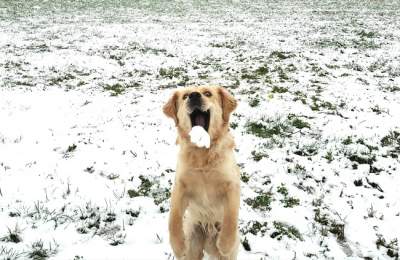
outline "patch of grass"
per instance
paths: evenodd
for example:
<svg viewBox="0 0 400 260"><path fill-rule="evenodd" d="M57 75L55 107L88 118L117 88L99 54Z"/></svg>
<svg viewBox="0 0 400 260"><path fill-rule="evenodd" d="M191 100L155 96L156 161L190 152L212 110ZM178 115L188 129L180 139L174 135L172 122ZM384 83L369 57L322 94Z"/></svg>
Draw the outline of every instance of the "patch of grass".
<svg viewBox="0 0 400 260"><path fill-rule="evenodd" d="M307 122L294 115L289 115L288 118L289 119L292 126L298 129L309 128L310 128L310 124Z"/></svg>
<svg viewBox="0 0 400 260"><path fill-rule="evenodd" d="M280 203L283 203L284 207L287 208L292 208L296 206L300 205L300 200L296 198L292 197L286 197L280 201L282 202Z"/></svg>
<svg viewBox="0 0 400 260"><path fill-rule="evenodd" d="M219 43L213 42L215 43L210 43L210 46L216 48L223 48L234 49L235 47L235 46L234 42L225 42Z"/></svg>
<svg viewBox="0 0 400 260"><path fill-rule="evenodd" d="M141 196L141 194L135 190L129 189L127 192L129 197L132 198L136 197Z"/></svg>
<svg viewBox="0 0 400 260"><path fill-rule="evenodd" d="M388 86L384 86L380 88L382 90L388 92L400 92L400 87L395 85L386 85Z"/></svg>
<svg viewBox="0 0 400 260"><path fill-rule="evenodd" d="M253 74L249 74L245 73L247 74L242 74L241 78L243 79L250 80L257 80L258 78L258 76Z"/></svg>
<svg viewBox="0 0 400 260"><path fill-rule="evenodd" d="M306 168L303 166L299 164L294 164L296 165L292 168L288 168L288 173L293 173L297 175L305 175L306 173Z"/></svg>
<svg viewBox="0 0 400 260"><path fill-rule="evenodd" d="M5 246L0 246L0 259L5 260L16 260L21 259L24 254L23 252L19 252L17 251L13 248L8 248Z"/></svg>
<svg viewBox="0 0 400 260"><path fill-rule="evenodd" d="M300 183L294 183L294 186L299 189L309 194L311 194L315 193L315 188L313 186L309 185L306 185L302 182L298 182Z"/></svg>
<svg viewBox="0 0 400 260"><path fill-rule="evenodd" d="M231 121L230 126L232 129L236 129L238 127L238 123L236 122L232 122Z"/></svg>
<svg viewBox="0 0 400 260"><path fill-rule="evenodd" d="M311 67L311 71L315 73L315 75L319 76L320 77L325 77L329 75L329 72L318 65L317 64L313 64Z"/></svg>
<svg viewBox="0 0 400 260"><path fill-rule="evenodd" d="M382 235L378 234L378 237L376 241L376 245L379 250L381 246L387 249L386 253L387 253L388 256L393 258L395 259L399 259L399 252L398 239L396 238L388 242L386 240Z"/></svg>
<svg viewBox="0 0 400 260"><path fill-rule="evenodd" d="M169 68L160 68L159 71L159 75L164 78L167 78L171 79L185 76L187 72L184 68L178 67L171 67Z"/></svg>
<svg viewBox="0 0 400 260"><path fill-rule="evenodd" d="M261 76L265 75L269 73L269 70L267 66L265 65L266 66L261 66L254 71L257 74Z"/></svg>
<svg viewBox="0 0 400 260"><path fill-rule="evenodd" d="M207 79L208 77L208 73L206 72L199 72L198 75L199 78L202 79Z"/></svg>
<svg viewBox="0 0 400 260"><path fill-rule="evenodd" d="M79 220L81 221L81 225L77 228L77 232L81 234L85 234L89 233L91 229L98 230L100 227L101 223L101 219L100 208L96 206L94 206L90 203L86 203L86 206L83 208L79 208L79 214L80 212Z"/></svg>
<svg viewBox="0 0 400 260"><path fill-rule="evenodd" d="M17 224L13 230L9 228L8 229L8 234L0 238L0 241L7 242L15 243L19 243L22 242L21 231L18 226Z"/></svg>
<svg viewBox="0 0 400 260"><path fill-rule="evenodd" d="M293 64L289 64L286 68L287 71L289 72L293 72L297 71L297 67Z"/></svg>
<svg viewBox="0 0 400 260"><path fill-rule="evenodd" d="M317 154L318 152L319 147L318 147L317 143L312 143L314 144L308 144L301 146L303 147L297 146L297 151L296 149L293 153L300 156L313 156Z"/></svg>
<svg viewBox="0 0 400 260"><path fill-rule="evenodd" d="M320 207L322 205L323 201L322 197L318 197L320 198L313 199L312 204L312 206L316 207ZM317 210L319 210L318 208Z"/></svg>
<svg viewBox="0 0 400 260"><path fill-rule="evenodd" d="M345 240L345 236L344 231L345 225L341 223L333 222L331 222L330 225L329 231L336 236L336 237L339 241L343 241Z"/></svg>
<svg viewBox="0 0 400 260"><path fill-rule="evenodd" d="M140 50L141 52L146 53L152 53L156 55L158 55L162 54L168 57L174 57L174 55L170 53L168 53L166 49L160 48L156 48L148 46L137 46Z"/></svg>
<svg viewBox="0 0 400 260"><path fill-rule="evenodd" d="M285 87L273 86L271 92L272 93L282 93L280 94L288 92L288 88Z"/></svg>
<svg viewBox="0 0 400 260"><path fill-rule="evenodd" d="M118 83L114 83L116 84L106 84L103 88L104 90L109 91L111 92L110 96L116 96L120 95L124 92L126 88L122 84Z"/></svg>
<svg viewBox="0 0 400 260"><path fill-rule="evenodd" d="M140 211L136 210L128 209L130 210L126 210L125 212L126 214L131 216L132 217L136 218L140 215Z"/></svg>
<svg viewBox="0 0 400 260"><path fill-rule="evenodd" d="M381 47L380 44L376 43L373 39L364 37L360 37L359 39L354 39L352 40L353 46L354 48L361 49L377 49Z"/></svg>
<svg viewBox="0 0 400 260"><path fill-rule="evenodd" d="M359 187L363 185L363 183L362 179L357 179L359 180L354 180L354 182L353 182L356 187Z"/></svg>
<svg viewBox="0 0 400 260"><path fill-rule="evenodd" d="M375 107L371 107L371 110L375 113L379 115L383 113L388 113L378 105L373 106Z"/></svg>
<svg viewBox="0 0 400 260"><path fill-rule="evenodd" d="M147 196L149 193L153 184L152 183L150 180L142 175L140 175L139 178L141 181L141 183L139 187L139 193L143 195L143 196Z"/></svg>
<svg viewBox="0 0 400 260"><path fill-rule="evenodd" d="M274 136L285 136L289 128L285 123L279 122L275 122L272 124L267 126L261 123L255 122L248 122L245 126L247 130L247 132L261 138L271 138Z"/></svg>
<svg viewBox="0 0 400 260"><path fill-rule="evenodd" d="M336 110L336 106L333 104L327 101L324 101L320 99L316 96L315 95L311 97L312 102L312 106L311 104L310 107L313 111L319 111L322 109L320 108L331 110Z"/></svg>
<svg viewBox="0 0 400 260"><path fill-rule="evenodd" d="M110 242L108 243L112 246L116 246L122 244L126 243L125 242L126 237L126 233L122 232L116 232L116 233L109 237L108 239Z"/></svg>
<svg viewBox="0 0 400 260"><path fill-rule="evenodd" d="M132 198L140 196L150 196L153 198L155 205L159 205L168 199L171 195L170 188L161 188L159 182L149 180L149 179L142 175L140 175L139 178L141 182L137 190L131 189L128 190L127 193L130 198Z"/></svg>
<svg viewBox="0 0 400 260"><path fill-rule="evenodd" d="M343 145L349 145L353 143L352 137L351 136L347 136L342 142Z"/></svg>
<svg viewBox="0 0 400 260"><path fill-rule="evenodd" d="M249 243L247 239L247 238L246 236L242 242L242 245L245 251L251 251L251 248Z"/></svg>
<svg viewBox="0 0 400 260"><path fill-rule="evenodd" d="M378 149L378 147L376 146L370 145L366 143L364 139L360 138L355 142L358 144L360 144L366 146L369 150L371 152L375 150L376 152Z"/></svg>
<svg viewBox="0 0 400 260"><path fill-rule="evenodd" d="M273 224L275 231L271 234L271 238L276 238L279 240L280 240L285 236L292 239L297 239L301 241L303 241L303 237L302 236L296 227L282 222L276 221L274 221Z"/></svg>
<svg viewBox="0 0 400 260"><path fill-rule="evenodd" d="M385 67L387 63L387 60L379 59L375 61L370 64L367 69L369 70L367 71L374 72Z"/></svg>
<svg viewBox="0 0 400 260"><path fill-rule="evenodd" d="M346 46L346 44L336 39L324 38L320 38L322 39L317 40L314 44L319 47L322 48L345 48Z"/></svg>
<svg viewBox="0 0 400 260"><path fill-rule="evenodd" d="M307 104L307 98L306 94L300 91L297 91L294 93L295 97L294 96L293 101L297 101L300 100L304 105Z"/></svg>
<svg viewBox="0 0 400 260"><path fill-rule="evenodd" d="M283 203L284 207L287 208L291 208L300 204L300 200L296 198L292 197L289 196L287 188L282 184L277 188L277 192L283 195L285 197L279 202Z"/></svg>
<svg viewBox="0 0 400 260"><path fill-rule="evenodd" d="M372 38L377 37L377 33L372 31L366 32L368 31L362 30L358 32L357 31L357 35L363 38Z"/></svg>
<svg viewBox="0 0 400 260"><path fill-rule="evenodd" d="M104 222L114 222L116 219L116 214L113 212L108 212L104 218L103 219Z"/></svg>
<svg viewBox="0 0 400 260"><path fill-rule="evenodd" d="M350 161L355 162L357 162L359 164L367 164L372 165L376 160L376 156L374 155L369 155L363 156L356 154L352 154L347 157Z"/></svg>
<svg viewBox="0 0 400 260"><path fill-rule="evenodd" d="M271 75L265 75L265 77L264 82L270 85L274 84L273 83L273 78L272 80Z"/></svg>
<svg viewBox="0 0 400 260"><path fill-rule="evenodd" d="M74 79L77 78L73 75L69 73L65 73L67 74L57 76L57 77L50 78L50 80L49 84L52 85L60 85L60 83L61 83L68 80Z"/></svg>
<svg viewBox="0 0 400 260"><path fill-rule="evenodd" d="M169 188L159 188L159 189L153 192L152 191L152 196L156 205L159 205L165 201L166 201L170 198L171 194L171 192Z"/></svg>
<svg viewBox="0 0 400 260"><path fill-rule="evenodd" d="M262 193L258 195L254 198L249 198L245 200L246 203L254 209L258 209L260 210L267 211L271 209L270 205L273 199L273 194L270 192L265 192L267 193Z"/></svg>
<svg viewBox="0 0 400 260"><path fill-rule="evenodd" d="M251 153L253 160L257 162L264 158L268 158L268 154L267 154L263 152L258 152L254 150Z"/></svg>
<svg viewBox="0 0 400 260"><path fill-rule="evenodd" d="M245 234L250 233L256 236L259 232L263 237L267 230L267 222L251 221L247 224L247 226L243 232Z"/></svg>
<svg viewBox="0 0 400 260"><path fill-rule="evenodd" d="M335 64L325 64L326 67L330 69L335 70L340 69L340 66Z"/></svg>
<svg viewBox="0 0 400 260"><path fill-rule="evenodd" d="M360 72L364 71L364 67L361 65L353 61L351 62L346 64L344 67L355 71Z"/></svg>
<svg viewBox="0 0 400 260"><path fill-rule="evenodd" d="M84 82L86 81L80 80L77 84L78 87L82 86L88 83Z"/></svg>
<svg viewBox="0 0 400 260"><path fill-rule="evenodd" d="M386 147L387 146L393 146L397 145L400 146L400 132L396 131L390 131L388 135L384 136L380 141L382 146Z"/></svg>
<svg viewBox="0 0 400 260"><path fill-rule="evenodd" d="M257 96L255 97L250 99L249 102L249 106L252 107L257 107L259 105L260 101L259 97Z"/></svg>
<svg viewBox="0 0 400 260"><path fill-rule="evenodd" d="M239 93L243 95L253 95L258 94L261 89L259 88L261 87L254 86L253 88L253 86L249 88L245 88L241 89Z"/></svg>
<svg viewBox="0 0 400 260"><path fill-rule="evenodd" d="M278 74L278 76L281 82L285 82L285 81L289 80L289 76L288 75L284 69L282 67L278 66L276 69L276 70Z"/></svg>
<svg viewBox="0 0 400 260"><path fill-rule="evenodd" d="M241 172L240 178L241 176L241 181L245 183L248 183L249 179L250 181L250 176L245 172Z"/></svg>
<svg viewBox="0 0 400 260"><path fill-rule="evenodd" d="M370 165L370 168L369 173L379 173L383 171L385 169L374 167L376 166Z"/></svg>
<svg viewBox="0 0 400 260"><path fill-rule="evenodd" d="M136 197L139 196L149 196L153 183L147 178L142 175L140 175L139 178L141 182L138 189L137 190L129 189L127 192L130 198Z"/></svg>
<svg viewBox="0 0 400 260"><path fill-rule="evenodd" d="M118 178L119 178L120 175L115 173L111 173L106 176L109 180L114 180Z"/></svg>
<svg viewBox="0 0 400 260"><path fill-rule="evenodd" d="M288 195L288 191L286 187L285 188L284 184L282 184L277 188L277 192L283 195L283 196L287 196Z"/></svg>
<svg viewBox="0 0 400 260"><path fill-rule="evenodd" d="M261 77L265 75L265 74L260 73L260 71L258 71L258 69L254 71L249 71L246 69L242 69L241 72L241 79L246 80L254 81L258 81L260 78Z"/></svg>
<svg viewBox="0 0 400 260"><path fill-rule="evenodd" d="M70 153L75 151L77 147L77 145L75 144L73 144L67 147L69 148L66 149L66 153Z"/></svg>
<svg viewBox="0 0 400 260"><path fill-rule="evenodd" d="M315 208L317 209L314 209L314 221L322 225L323 226L327 226L329 223L328 215L326 213L322 213L320 209L319 208Z"/></svg>
<svg viewBox="0 0 400 260"><path fill-rule="evenodd" d="M315 208L314 211L314 221L320 224L321 226L321 230L320 228L321 235L326 236L327 236L329 232L336 236L337 240L340 241L345 241L345 227L344 223L339 223L336 221L329 219L328 214L324 213L321 212L320 208Z"/></svg>
<svg viewBox="0 0 400 260"><path fill-rule="evenodd" d="M272 58L283 60L294 57L295 56L294 54L290 52L278 51L275 51L271 52L271 53L269 57Z"/></svg>
<svg viewBox="0 0 400 260"><path fill-rule="evenodd" d="M32 244L30 249L27 253L28 258L36 260L43 260L53 256L57 254L59 245L56 243L49 243L48 247L45 246L42 240L38 240Z"/></svg>
<svg viewBox="0 0 400 260"><path fill-rule="evenodd" d="M20 217L21 215L21 213L16 211L10 211L8 215L10 217ZM0 193L1 195L1 191Z"/></svg>
<svg viewBox="0 0 400 260"><path fill-rule="evenodd" d="M324 157L322 158L324 158L329 162L327 163L331 163L334 159L332 151L328 151Z"/></svg>

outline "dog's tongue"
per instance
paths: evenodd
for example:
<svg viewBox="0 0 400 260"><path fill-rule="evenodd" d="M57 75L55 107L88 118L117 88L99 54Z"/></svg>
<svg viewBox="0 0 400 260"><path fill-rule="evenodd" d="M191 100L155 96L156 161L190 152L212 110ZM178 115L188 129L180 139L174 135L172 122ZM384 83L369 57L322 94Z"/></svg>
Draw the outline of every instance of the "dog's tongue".
<svg viewBox="0 0 400 260"><path fill-rule="evenodd" d="M204 116L200 114L199 114L195 116L194 122L195 126L203 126L201 127L205 128L206 124L205 120L206 122L206 120Z"/></svg>

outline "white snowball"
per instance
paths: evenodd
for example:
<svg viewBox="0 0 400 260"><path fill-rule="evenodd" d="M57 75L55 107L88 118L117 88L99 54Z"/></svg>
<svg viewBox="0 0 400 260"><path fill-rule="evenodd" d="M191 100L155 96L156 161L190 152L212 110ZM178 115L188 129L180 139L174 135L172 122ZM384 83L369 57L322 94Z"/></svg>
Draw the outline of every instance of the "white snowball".
<svg viewBox="0 0 400 260"><path fill-rule="evenodd" d="M195 144L196 146L200 148L202 147L209 148L210 146L210 137L203 127L199 126L194 126L190 132L189 134L191 139L191 142Z"/></svg>

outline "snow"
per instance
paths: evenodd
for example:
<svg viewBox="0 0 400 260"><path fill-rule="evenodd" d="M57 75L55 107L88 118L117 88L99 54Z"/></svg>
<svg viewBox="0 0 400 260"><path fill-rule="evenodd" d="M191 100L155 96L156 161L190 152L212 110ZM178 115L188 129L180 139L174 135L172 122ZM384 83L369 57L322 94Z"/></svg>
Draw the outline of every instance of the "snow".
<svg viewBox="0 0 400 260"><path fill-rule="evenodd" d="M189 134L191 142L197 146L197 147L201 148L203 147L208 149L210 146L210 137L203 127L199 126L193 126Z"/></svg>
<svg viewBox="0 0 400 260"><path fill-rule="evenodd" d="M237 160L241 170L241 201L239 223L241 243L248 242L250 249L240 246L239 259L395 259L400 237L400 159L400 20L396 19L400 10L399 1L318 1L318 5L307 1L187 1L126 1L118 5L112 1L18 1L0 5L0 259L33 259L34 245L43 241L43 251L52 259L173 259L168 237L168 216L170 192L174 179L177 151L175 125L162 112L162 107L177 87L199 85L222 85L233 93L239 105L231 116L231 132L235 139ZM10 233L19 235L22 241L14 241ZM198 132L202 146L208 140Z"/></svg>

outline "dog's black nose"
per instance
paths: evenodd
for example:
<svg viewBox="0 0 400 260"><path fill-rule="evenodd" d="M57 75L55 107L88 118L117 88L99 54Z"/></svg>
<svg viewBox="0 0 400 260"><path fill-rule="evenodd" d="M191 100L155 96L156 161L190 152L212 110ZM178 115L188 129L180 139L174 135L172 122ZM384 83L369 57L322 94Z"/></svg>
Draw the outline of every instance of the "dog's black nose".
<svg viewBox="0 0 400 260"><path fill-rule="evenodd" d="M199 108L202 106L202 102L201 95L199 92L194 91L189 94L189 104L190 108L194 109Z"/></svg>
<svg viewBox="0 0 400 260"><path fill-rule="evenodd" d="M189 94L189 99L194 100L201 98L201 94L198 92L193 92Z"/></svg>

